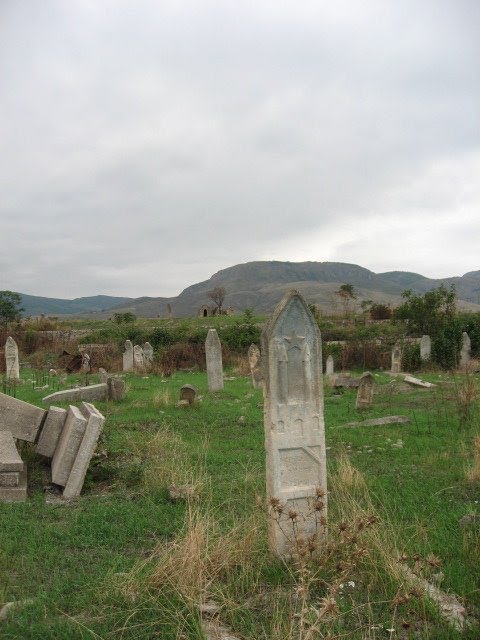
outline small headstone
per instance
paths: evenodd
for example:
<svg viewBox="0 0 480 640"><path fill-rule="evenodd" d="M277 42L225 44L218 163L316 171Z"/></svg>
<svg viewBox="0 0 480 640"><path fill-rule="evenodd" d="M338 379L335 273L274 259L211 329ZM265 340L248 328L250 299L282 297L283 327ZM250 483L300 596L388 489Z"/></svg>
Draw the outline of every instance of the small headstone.
<svg viewBox="0 0 480 640"><path fill-rule="evenodd" d="M319 329L304 300L298 292L290 291L276 307L262 334L262 345L264 376L264 420L266 452L267 497L274 513L269 520L269 541L272 552L283 557L291 554L295 536L301 536L321 544L326 534L326 454L324 429L321 342ZM281 505L281 511L275 510L275 505ZM312 502L316 505L312 515Z"/></svg>
<svg viewBox="0 0 480 640"><path fill-rule="evenodd" d="M82 356L82 360L81 369L83 373L89 373L91 368L90 363L90 357L88 353L83 353Z"/></svg>
<svg viewBox="0 0 480 640"><path fill-rule="evenodd" d="M133 371L134 367L134 355L132 342L128 339L125 343L125 350L123 354L123 371Z"/></svg>
<svg viewBox="0 0 480 640"><path fill-rule="evenodd" d="M154 351L152 345L148 342L146 342L143 347L144 360L145 366L148 370L150 368L153 362Z"/></svg>
<svg viewBox="0 0 480 640"><path fill-rule="evenodd" d="M56 377L57 375L57 371L55 369L51 368L49 371L49 375L53 377Z"/></svg>
<svg viewBox="0 0 480 640"><path fill-rule="evenodd" d="M107 383L108 379L108 374L106 370L102 367L101 366L98 370L99 377L100 379L100 383Z"/></svg>
<svg viewBox="0 0 480 640"><path fill-rule="evenodd" d="M189 405L194 404L198 393L198 389L193 385L187 384L182 386L180 390L180 401L187 401Z"/></svg>
<svg viewBox="0 0 480 640"><path fill-rule="evenodd" d="M12 337L8 337L5 344L6 375L6 378L10 380L17 380L20 378L19 371L19 358L18 349L17 345L15 341Z"/></svg>
<svg viewBox="0 0 480 640"><path fill-rule="evenodd" d="M424 362L431 360L431 340L429 335L423 335L420 341L420 359Z"/></svg>
<svg viewBox="0 0 480 640"><path fill-rule="evenodd" d="M327 356L326 365L326 375L333 375L334 373L334 360L332 355Z"/></svg>
<svg viewBox="0 0 480 640"><path fill-rule="evenodd" d="M391 357L391 374L398 374L401 372L402 360L402 351L400 346L398 343L393 346Z"/></svg>
<svg viewBox="0 0 480 640"><path fill-rule="evenodd" d="M216 329L210 328L208 332L205 344L206 363L208 384L208 391L216 391L224 389L222 355L221 344Z"/></svg>
<svg viewBox="0 0 480 640"><path fill-rule="evenodd" d="M42 402L46 404L51 404L55 402L59 403L64 402L95 401L103 401L107 400L108 394L107 383L98 383L100 384L91 385L58 391L43 397Z"/></svg>
<svg viewBox="0 0 480 640"><path fill-rule="evenodd" d="M47 415L36 446L36 451L37 453L47 457L52 458L65 423L67 415L67 411L62 408L51 406L48 411Z"/></svg>
<svg viewBox="0 0 480 640"><path fill-rule="evenodd" d="M256 389L263 387L263 375L261 365L261 353L259 348L255 344L251 344L248 350L248 358L251 374L253 387Z"/></svg>
<svg viewBox="0 0 480 640"><path fill-rule="evenodd" d="M361 376L358 388L355 408L358 410L370 408L373 399L374 383L374 377L370 372L366 372Z"/></svg>
<svg viewBox="0 0 480 640"><path fill-rule="evenodd" d="M123 400L125 396L125 382L121 378L115 377L109 377L107 381L108 395L108 400L116 401Z"/></svg>
<svg viewBox="0 0 480 640"><path fill-rule="evenodd" d="M133 360L134 370L141 373L145 372L145 359L143 350L140 345L135 345L133 349Z"/></svg>
<svg viewBox="0 0 480 640"><path fill-rule="evenodd" d="M467 368L470 361L471 343L468 333L464 332L462 334L462 344L460 356L460 361L459 366L461 370Z"/></svg>

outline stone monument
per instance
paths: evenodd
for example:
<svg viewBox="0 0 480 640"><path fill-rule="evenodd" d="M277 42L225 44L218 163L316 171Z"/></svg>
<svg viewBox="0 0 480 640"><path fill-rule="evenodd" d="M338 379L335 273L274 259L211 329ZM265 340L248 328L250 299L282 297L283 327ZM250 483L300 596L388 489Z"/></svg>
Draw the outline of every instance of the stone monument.
<svg viewBox="0 0 480 640"><path fill-rule="evenodd" d="M260 350L257 345L251 344L248 350L248 358L251 374L253 387L256 389L263 388L263 379L261 365L261 354Z"/></svg>
<svg viewBox="0 0 480 640"><path fill-rule="evenodd" d="M460 355L460 361L459 365L460 369L465 369L468 365L470 361L471 343L468 333L464 332L462 334L462 345Z"/></svg>
<svg viewBox="0 0 480 640"><path fill-rule="evenodd" d="M7 379L17 380L20 378L19 371L19 360L18 349L17 345L15 341L12 337L8 337L5 344L6 375Z"/></svg>
<svg viewBox="0 0 480 640"><path fill-rule="evenodd" d="M267 495L272 511L272 516L269 520L269 548L277 555L283 557L293 553L292 544L293 533L321 544L326 535L327 494L325 437L324 430L321 342L319 329L304 300L299 293L293 290L286 295L276 308L262 335L262 345L264 376L264 418L266 453L266 475Z"/></svg>
<svg viewBox="0 0 480 640"><path fill-rule="evenodd" d="M397 342L392 349L391 360L391 374L398 374L401 372L402 362L402 351L400 346Z"/></svg>
<svg viewBox="0 0 480 640"><path fill-rule="evenodd" d="M205 344L206 363L208 384L208 391L216 391L224 389L223 373L222 356L221 343L215 328L210 328L208 332Z"/></svg>
<svg viewBox="0 0 480 640"><path fill-rule="evenodd" d="M134 370L138 372L145 372L145 358L143 348L139 345L135 345L133 349L133 362Z"/></svg>
<svg viewBox="0 0 480 640"><path fill-rule="evenodd" d="M125 351L123 354L123 371L132 371L134 367L133 352L133 346L131 341L127 340L125 343Z"/></svg>
<svg viewBox="0 0 480 640"><path fill-rule="evenodd" d="M90 361L90 357L88 353L83 353L82 356L81 369L83 373L89 373L91 368Z"/></svg>
<svg viewBox="0 0 480 640"><path fill-rule="evenodd" d="M153 362L154 351L152 345L148 342L146 342L143 347L143 348L145 367L150 368Z"/></svg>
<svg viewBox="0 0 480 640"><path fill-rule="evenodd" d="M358 410L370 408L373 399L374 383L374 377L370 372L366 372L361 376L358 388L355 408Z"/></svg>
<svg viewBox="0 0 480 640"><path fill-rule="evenodd" d="M422 362L430 361L431 357L431 340L429 335L423 335L420 341L420 358Z"/></svg>
<svg viewBox="0 0 480 640"><path fill-rule="evenodd" d="M329 355L326 360L326 375L333 375L334 373L334 360L332 355Z"/></svg>

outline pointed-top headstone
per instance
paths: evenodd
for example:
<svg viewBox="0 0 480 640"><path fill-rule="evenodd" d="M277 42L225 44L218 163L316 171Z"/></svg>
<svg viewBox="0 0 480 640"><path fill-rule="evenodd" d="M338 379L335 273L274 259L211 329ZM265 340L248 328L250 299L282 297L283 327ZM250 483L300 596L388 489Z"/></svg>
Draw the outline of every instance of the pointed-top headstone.
<svg viewBox="0 0 480 640"><path fill-rule="evenodd" d="M224 389L223 373L222 356L221 343L216 330L217 329L211 328L208 332L205 344L206 363L208 384L209 391L216 391Z"/></svg>
<svg viewBox="0 0 480 640"><path fill-rule="evenodd" d="M132 371L134 366L133 357L133 346L131 341L127 340L125 343L125 351L123 354L123 371Z"/></svg>
<svg viewBox="0 0 480 640"><path fill-rule="evenodd" d="M262 347L264 374L264 424L265 428L267 496L272 510L272 516L269 521L269 540L271 551L280 556L291 555L294 535L299 535L321 544L326 534L326 456L324 431L321 341L319 329L304 300L298 292L290 291L276 308L262 335Z"/></svg>
<svg viewBox="0 0 480 640"><path fill-rule="evenodd" d="M18 348L16 343L14 339L9 336L6 341L5 346L6 374L7 379L17 380L20 378L19 373L19 361Z"/></svg>
<svg viewBox="0 0 480 640"><path fill-rule="evenodd" d="M460 361L459 365L461 369L465 369L468 365L470 361L471 345L471 341L469 337L468 333L464 332L462 334L462 344L460 356Z"/></svg>
<svg viewBox="0 0 480 640"><path fill-rule="evenodd" d="M431 360L431 340L429 335L423 335L420 341L420 357L421 361L425 362Z"/></svg>

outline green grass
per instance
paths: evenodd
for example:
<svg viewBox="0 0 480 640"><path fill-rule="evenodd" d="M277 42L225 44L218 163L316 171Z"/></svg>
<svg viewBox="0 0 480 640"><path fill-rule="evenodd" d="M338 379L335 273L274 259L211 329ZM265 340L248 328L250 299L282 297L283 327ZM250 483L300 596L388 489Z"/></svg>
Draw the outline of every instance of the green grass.
<svg viewBox="0 0 480 640"><path fill-rule="evenodd" d="M252 390L249 378L239 377L226 381L224 392L208 394L205 374L183 372L168 378L127 376L127 397L120 403L96 403L106 418L105 428L90 467L81 500L69 506L45 505L43 486L49 483L49 467L27 443L21 447L29 468L29 500L23 504L0 504L0 601L32 600L0 623L0 637L9 639L110 638L201 638L194 610L181 591L160 586L152 578L157 560L138 567L155 550L182 538L186 504L169 502L166 489L169 480L198 475L203 482L196 509L217 521L219 536L244 519L255 518L260 532L250 559L219 574L210 589L229 603L221 615L245 639L280 637L274 625L287 618L295 576L267 554L263 512L258 505L258 496L264 496L264 444L261 390ZM468 486L464 470L471 461L471 444L478 429L478 412L469 424L460 424L455 407L455 385L445 385L429 391L397 388L390 377L380 373L373 408L359 415L355 410L355 391L325 389L325 416L329 474L333 479L345 454L364 476L373 506L394 533L398 550L407 554L434 555L442 559L443 589L455 592L474 614L480 607L480 548L478 523L461 530L457 521L467 513L480 513L480 486ZM374 574L360 563L354 570L355 592L340 599L342 614L331 628L349 638L478 638L478 629L459 634L444 623L428 604L409 602L395 615L391 601L399 587L380 565ZM355 420L394 414L408 415L410 424L352 428L341 426ZM196 385L204 399L194 408L175 407L181 385L188 383ZM27 369L16 397L40 405L46 391L33 389ZM334 491L329 504L332 528L339 517ZM397 629L396 635L369 626ZM432 373L425 378L438 383L440 377ZM411 621L411 628L402 630L401 621ZM71 375L69 384L81 378Z"/></svg>

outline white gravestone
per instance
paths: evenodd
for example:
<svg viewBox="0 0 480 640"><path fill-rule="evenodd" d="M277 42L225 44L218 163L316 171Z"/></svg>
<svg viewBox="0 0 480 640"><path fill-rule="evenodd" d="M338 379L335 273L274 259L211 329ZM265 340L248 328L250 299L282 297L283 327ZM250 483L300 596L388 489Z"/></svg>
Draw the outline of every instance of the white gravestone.
<svg viewBox="0 0 480 640"><path fill-rule="evenodd" d="M140 345L135 345L133 349L133 360L134 370L140 372L145 372L145 358L143 350Z"/></svg>
<svg viewBox="0 0 480 640"><path fill-rule="evenodd" d="M146 342L143 347L143 349L145 365L147 368L150 368L153 362L154 351L152 345L148 342Z"/></svg>
<svg viewBox="0 0 480 640"><path fill-rule="evenodd" d="M391 356L391 374L397 374L401 372L402 358L402 353L400 345L398 343L394 345Z"/></svg>
<svg viewBox="0 0 480 640"><path fill-rule="evenodd" d="M222 357L221 343L217 333L216 329L211 328L208 332L205 344L206 363L208 384L208 391L216 391L224 389Z"/></svg>
<svg viewBox="0 0 480 640"><path fill-rule="evenodd" d="M460 356L460 361L459 365L461 369L465 369L468 365L470 361L471 341L467 333L463 331L462 338L462 344Z"/></svg>
<svg viewBox="0 0 480 640"><path fill-rule="evenodd" d="M319 329L304 300L297 291L290 291L276 308L262 335L262 345L264 376L264 419L266 454L266 475L267 497L270 502L272 514L269 520L269 543L271 551L279 556L289 556L292 552L293 529L300 535L321 544L326 536L327 492L325 435L323 412L323 398L321 341Z"/></svg>
<svg viewBox="0 0 480 640"><path fill-rule="evenodd" d="M123 354L123 371L132 371L134 367L134 361L133 346L131 341L127 340L125 343L125 351Z"/></svg>
<svg viewBox="0 0 480 640"><path fill-rule="evenodd" d="M431 360L431 340L429 335L423 335L420 341L420 357L421 361L425 362Z"/></svg>
<svg viewBox="0 0 480 640"><path fill-rule="evenodd" d="M12 337L8 337L5 344L6 375L7 379L17 380L20 378L19 373L19 360L18 349L17 345L15 341Z"/></svg>
<svg viewBox="0 0 480 640"><path fill-rule="evenodd" d="M334 373L334 360L332 355L327 356L326 365L326 375L333 375Z"/></svg>

